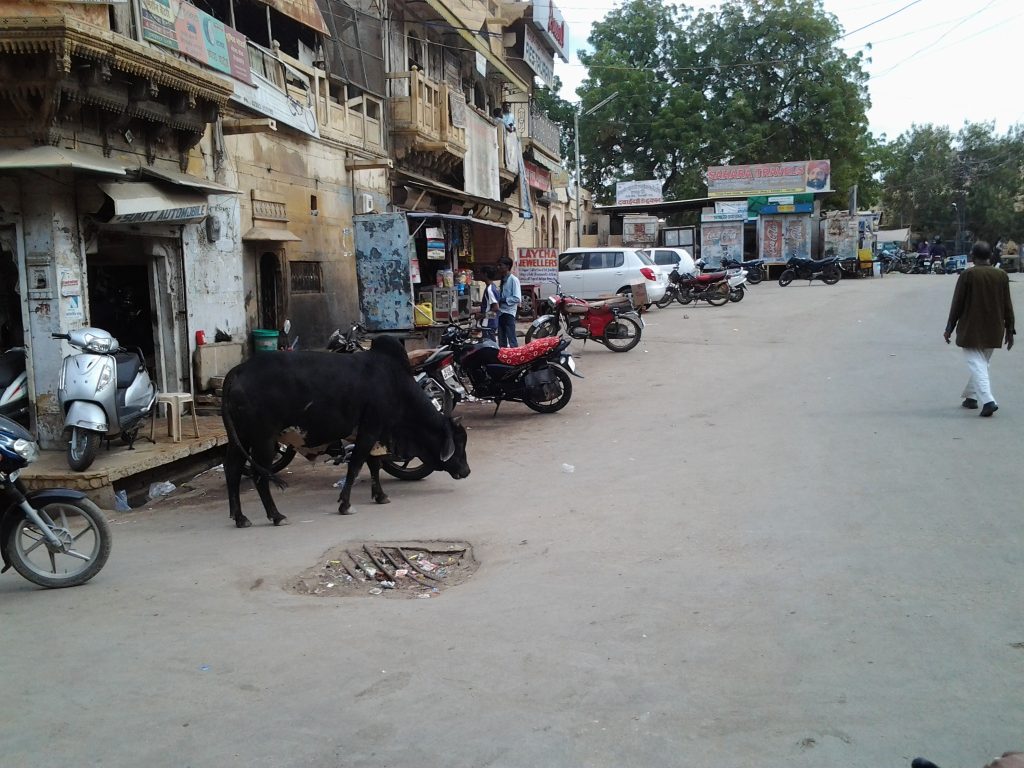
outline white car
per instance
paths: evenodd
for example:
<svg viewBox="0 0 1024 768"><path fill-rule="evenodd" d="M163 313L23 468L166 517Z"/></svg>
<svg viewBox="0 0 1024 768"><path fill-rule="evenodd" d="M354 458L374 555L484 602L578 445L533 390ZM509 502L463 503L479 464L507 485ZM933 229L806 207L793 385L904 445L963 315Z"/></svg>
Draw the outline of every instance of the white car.
<svg viewBox="0 0 1024 768"><path fill-rule="evenodd" d="M664 296L668 285L667 273L663 273L644 251L625 247L574 247L562 252L559 257L559 291L583 299L605 298L617 294L631 294L631 284L642 283L646 286L648 303L655 303Z"/></svg>
<svg viewBox="0 0 1024 768"><path fill-rule="evenodd" d="M661 247L649 249L644 251L661 271L668 275L675 269L679 270L680 275L695 274L697 270L694 259L688 250L684 248Z"/></svg>

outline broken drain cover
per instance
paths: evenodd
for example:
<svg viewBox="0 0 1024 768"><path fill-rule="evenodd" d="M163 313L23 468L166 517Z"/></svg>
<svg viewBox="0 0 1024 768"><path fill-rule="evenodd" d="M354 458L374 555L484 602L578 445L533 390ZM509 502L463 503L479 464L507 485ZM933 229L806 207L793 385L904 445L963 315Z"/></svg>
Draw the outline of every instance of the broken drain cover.
<svg viewBox="0 0 1024 768"><path fill-rule="evenodd" d="M458 585L471 577L478 567L470 545L465 542L434 541L430 542L385 543L371 542L348 544L329 550L316 565L300 574L293 584L293 591L299 594L330 597L377 595L416 598L436 597L447 588Z"/></svg>

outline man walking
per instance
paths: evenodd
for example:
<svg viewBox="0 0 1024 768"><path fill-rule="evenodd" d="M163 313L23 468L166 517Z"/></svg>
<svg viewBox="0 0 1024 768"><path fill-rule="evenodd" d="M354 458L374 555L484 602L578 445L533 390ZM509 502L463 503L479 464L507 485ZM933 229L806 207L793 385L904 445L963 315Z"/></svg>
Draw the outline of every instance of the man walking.
<svg viewBox="0 0 1024 768"><path fill-rule="evenodd" d="M498 342L501 347L518 347L518 342L516 336L516 317L522 298L520 283L518 279L511 271L513 263L509 257L505 256L498 260L498 274L500 278L498 332Z"/></svg>
<svg viewBox="0 0 1024 768"><path fill-rule="evenodd" d="M999 408L990 389L989 364L993 350L1002 346L1004 340L1008 351L1013 347L1015 331L1008 276L1001 270L990 266L991 250L987 242L977 241L972 248L971 256L975 266L964 271L958 278L944 335L945 342L949 344L954 328L957 332L956 344L963 349L970 375L963 393L962 407L972 409L982 404L981 417L990 417Z"/></svg>

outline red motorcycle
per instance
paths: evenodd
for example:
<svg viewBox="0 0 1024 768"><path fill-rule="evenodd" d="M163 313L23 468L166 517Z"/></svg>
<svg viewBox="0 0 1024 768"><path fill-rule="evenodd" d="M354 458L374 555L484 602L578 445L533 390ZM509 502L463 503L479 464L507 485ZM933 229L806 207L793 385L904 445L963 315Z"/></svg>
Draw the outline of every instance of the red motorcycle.
<svg viewBox="0 0 1024 768"><path fill-rule="evenodd" d="M720 306L725 304L729 301L731 288L726 272L703 273L698 275L680 275L676 269L670 275L670 288L674 288L675 297L680 303L685 305L697 301L703 300L714 306Z"/></svg>
<svg viewBox="0 0 1024 768"><path fill-rule="evenodd" d="M551 312L535 319L526 335L527 342L540 338L555 336L563 333L574 339L596 339L614 352L625 352L635 348L640 341L644 324L640 316L634 309L629 296L616 296L608 299L588 302L559 292L545 301L551 305Z"/></svg>

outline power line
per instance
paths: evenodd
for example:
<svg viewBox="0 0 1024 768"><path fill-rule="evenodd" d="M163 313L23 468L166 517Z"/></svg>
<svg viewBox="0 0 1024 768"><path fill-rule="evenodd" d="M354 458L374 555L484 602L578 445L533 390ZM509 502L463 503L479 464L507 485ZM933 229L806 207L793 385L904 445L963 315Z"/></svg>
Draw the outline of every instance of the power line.
<svg viewBox="0 0 1024 768"><path fill-rule="evenodd" d="M837 39L843 39L866 29L867 29L900 13L921 2L923 0L912 0L911 2L892 12L880 18L843 35Z"/></svg>

